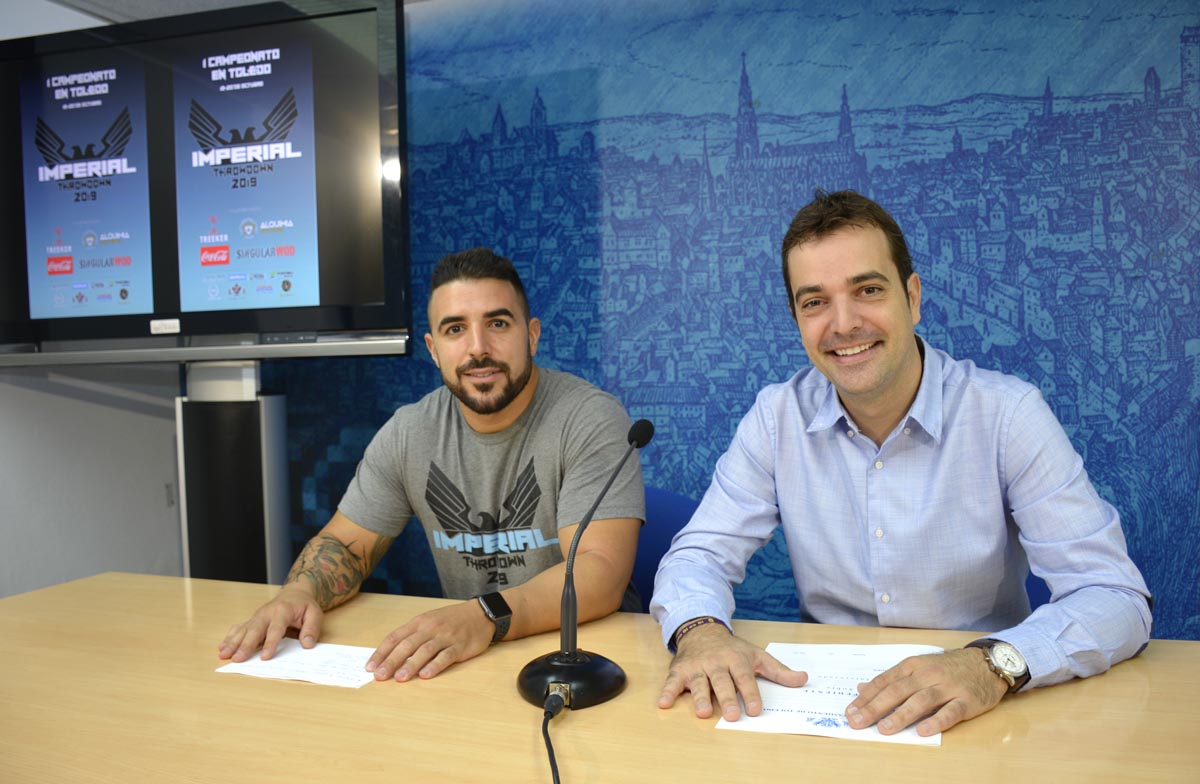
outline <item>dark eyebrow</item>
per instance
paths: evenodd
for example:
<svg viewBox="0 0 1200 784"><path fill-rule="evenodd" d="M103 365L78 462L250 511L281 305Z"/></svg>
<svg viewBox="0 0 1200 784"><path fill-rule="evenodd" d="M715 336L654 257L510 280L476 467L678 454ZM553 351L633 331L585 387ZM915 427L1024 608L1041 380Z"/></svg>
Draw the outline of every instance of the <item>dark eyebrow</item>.
<svg viewBox="0 0 1200 784"><path fill-rule="evenodd" d="M484 313L484 319L492 319L502 316L506 316L515 320L515 317L511 310L505 308L501 308ZM460 315L449 315L444 317L439 321L438 326L439 331L446 326L451 324L465 321L467 317Z"/></svg>
<svg viewBox="0 0 1200 784"><path fill-rule="evenodd" d="M881 281L885 283L889 282L887 276L880 272L876 271L871 271L853 277L848 280L851 285L857 285L869 281Z"/></svg>
<svg viewBox="0 0 1200 784"><path fill-rule="evenodd" d="M819 293L823 291L823 287L818 285L811 285L798 288L793 295L793 301L798 302L803 295L814 293Z"/></svg>

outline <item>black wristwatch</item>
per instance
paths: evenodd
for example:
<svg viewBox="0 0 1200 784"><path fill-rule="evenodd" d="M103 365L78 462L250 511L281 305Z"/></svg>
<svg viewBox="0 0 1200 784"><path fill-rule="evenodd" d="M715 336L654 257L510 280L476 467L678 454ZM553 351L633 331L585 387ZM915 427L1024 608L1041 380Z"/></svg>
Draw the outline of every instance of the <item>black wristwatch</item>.
<svg viewBox="0 0 1200 784"><path fill-rule="evenodd" d="M1012 644L992 638L983 638L967 644L967 648L980 648L984 653L986 662L991 670L1008 684L1008 694L1015 693L1030 681L1031 675L1023 655Z"/></svg>
<svg viewBox="0 0 1200 784"><path fill-rule="evenodd" d="M494 592L478 596L477 599L485 614L495 625L495 631L491 640L493 644L501 640L507 633L510 627L512 613L509 606L500 593Z"/></svg>

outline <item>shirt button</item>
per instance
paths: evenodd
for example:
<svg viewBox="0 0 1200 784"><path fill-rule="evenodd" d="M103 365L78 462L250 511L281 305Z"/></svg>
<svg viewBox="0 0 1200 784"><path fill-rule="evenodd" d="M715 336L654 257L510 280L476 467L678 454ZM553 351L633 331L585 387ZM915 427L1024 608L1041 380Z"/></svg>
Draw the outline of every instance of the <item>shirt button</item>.
<svg viewBox="0 0 1200 784"><path fill-rule="evenodd" d="M880 597L882 602L886 604L890 602L891 598L889 594L885 593Z"/></svg>
<svg viewBox="0 0 1200 784"><path fill-rule="evenodd" d="M909 427L905 427L902 432L906 435L910 435L911 433L911 428Z"/></svg>
<svg viewBox="0 0 1200 784"><path fill-rule="evenodd" d="M855 435L855 431L851 430L847 430L849 431L846 431L846 435L852 439Z"/></svg>
<svg viewBox="0 0 1200 784"><path fill-rule="evenodd" d="M874 463L874 467L878 470L883 468L883 461L879 460L878 460Z"/></svg>
<svg viewBox="0 0 1200 784"><path fill-rule="evenodd" d="M881 528L877 528L874 532L875 537L878 538L883 538L884 534L884 533Z"/></svg>

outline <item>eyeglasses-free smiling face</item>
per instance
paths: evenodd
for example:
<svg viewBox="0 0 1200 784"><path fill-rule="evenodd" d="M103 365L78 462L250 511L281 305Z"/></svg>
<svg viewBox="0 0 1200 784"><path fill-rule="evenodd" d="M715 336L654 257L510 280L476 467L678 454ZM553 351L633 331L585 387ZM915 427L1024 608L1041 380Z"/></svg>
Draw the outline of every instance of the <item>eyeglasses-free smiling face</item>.
<svg viewBox="0 0 1200 784"><path fill-rule="evenodd" d="M526 408L536 387L536 368L533 361L540 335L540 323L536 318L526 319L525 310L513 286L506 281L491 278L455 280L435 288L429 302L430 333L425 334L426 345L446 385L459 401L469 424L478 432L498 432L513 422Z"/></svg>
<svg viewBox="0 0 1200 784"><path fill-rule="evenodd" d="M836 388L844 406L865 431L869 424L885 424L888 430L905 414L916 394L923 368L913 329L920 320L921 287L915 272L903 286L883 232L875 227L846 226L830 234L793 247L786 255L796 320L808 358Z"/></svg>

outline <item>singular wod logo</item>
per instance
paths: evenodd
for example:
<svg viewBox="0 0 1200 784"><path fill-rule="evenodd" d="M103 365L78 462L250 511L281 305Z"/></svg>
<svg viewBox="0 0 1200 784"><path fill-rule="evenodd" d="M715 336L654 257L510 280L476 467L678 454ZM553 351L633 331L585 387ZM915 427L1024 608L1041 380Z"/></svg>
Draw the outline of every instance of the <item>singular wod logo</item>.
<svg viewBox="0 0 1200 784"><path fill-rule="evenodd" d="M302 157L302 153L294 150L287 139L299 116L294 89L289 88L260 124L226 130L223 124L195 99L190 103L188 128L200 149L192 153L192 167Z"/></svg>
<svg viewBox="0 0 1200 784"><path fill-rule="evenodd" d="M39 116L35 121L35 145L47 166L37 168L39 181L57 180L69 178L79 179L137 172L122 156L133 135L133 126L127 106L118 115L99 141L87 141L71 144L68 152L66 141L46 122Z"/></svg>

